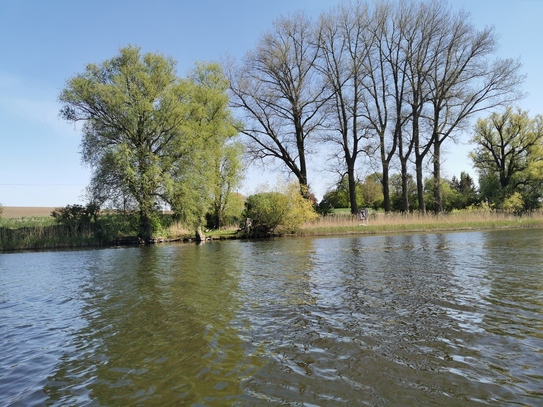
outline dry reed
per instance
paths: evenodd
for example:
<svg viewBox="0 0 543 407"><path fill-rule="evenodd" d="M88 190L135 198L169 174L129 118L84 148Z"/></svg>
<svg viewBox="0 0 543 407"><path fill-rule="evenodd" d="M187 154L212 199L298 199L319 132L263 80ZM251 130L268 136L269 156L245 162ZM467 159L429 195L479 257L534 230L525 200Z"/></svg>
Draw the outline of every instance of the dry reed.
<svg viewBox="0 0 543 407"><path fill-rule="evenodd" d="M346 232L351 233L372 233L402 231L415 231L478 229L506 227L536 227L543 226L543 211L535 211L518 216L510 213L494 211L481 212L475 211L458 211L453 213L433 214L411 213L390 213L376 212L370 213L367 220L362 220L357 216L343 213L326 215L313 222L306 224L302 227L302 234L329 234Z"/></svg>

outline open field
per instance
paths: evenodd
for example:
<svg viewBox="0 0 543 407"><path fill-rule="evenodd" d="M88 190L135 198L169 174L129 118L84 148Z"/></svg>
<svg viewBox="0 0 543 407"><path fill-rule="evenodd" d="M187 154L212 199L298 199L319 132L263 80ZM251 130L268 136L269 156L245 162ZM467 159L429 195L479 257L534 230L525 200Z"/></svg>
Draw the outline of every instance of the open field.
<svg viewBox="0 0 543 407"><path fill-rule="evenodd" d="M1 217L6 218L12 218L35 217L48 217L55 208L53 207L17 207L5 206L1 215Z"/></svg>

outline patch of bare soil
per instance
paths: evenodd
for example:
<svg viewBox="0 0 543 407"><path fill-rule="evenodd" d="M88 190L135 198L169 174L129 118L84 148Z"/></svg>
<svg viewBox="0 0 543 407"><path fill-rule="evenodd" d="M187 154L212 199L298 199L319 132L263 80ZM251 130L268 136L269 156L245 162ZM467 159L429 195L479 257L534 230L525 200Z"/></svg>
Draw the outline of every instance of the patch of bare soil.
<svg viewBox="0 0 543 407"><path fill-rule="evenodd" d="M5 206L1 215L4 218L11 218L34 217L46 217L51 215L51 212L56 208L52 207L15 207Z"/></svg>

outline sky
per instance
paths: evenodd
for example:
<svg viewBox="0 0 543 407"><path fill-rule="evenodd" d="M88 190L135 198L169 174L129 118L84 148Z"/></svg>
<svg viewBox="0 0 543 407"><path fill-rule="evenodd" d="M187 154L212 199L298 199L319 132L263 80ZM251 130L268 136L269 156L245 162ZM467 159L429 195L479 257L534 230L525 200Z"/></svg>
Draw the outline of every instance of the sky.
<svg viewBox="0 0 543 407"><path fill-rule="evenodd" d="M77 0L0 0L0 204L7 206L40 206L55 207L86 202L84 193L91 176L91 170L81 162L80 150L81 130L60 118L58 96L69 78L83 71L88 63L100 63L117 55L120 48L129 45L140 46L143 52L158 52L177 60L179 76L184 76L197 61L219 61L228 55L238 59L254 47L263 33L272 28L273 20L302 9L308 16L315 17L339 4L341 0L201 0L197 1L181 0ZM499 37L500 48L496 57L519 58L527 77L523 89L529 95L517 104L532 115L543 114L543 23L543 0L448 0L454 10L463 9L470 13L473 24L478 28L493 26ZM477 178L469 160L469 134L464 134L456 145L449 143L443 165L445 177L459 176L462 170ZM280 175L269 168L249 167L241 193L252 194L265 182L273 184ZM310 171L309 182L318 200L334 184L334 178L319 171Z"/></svg>

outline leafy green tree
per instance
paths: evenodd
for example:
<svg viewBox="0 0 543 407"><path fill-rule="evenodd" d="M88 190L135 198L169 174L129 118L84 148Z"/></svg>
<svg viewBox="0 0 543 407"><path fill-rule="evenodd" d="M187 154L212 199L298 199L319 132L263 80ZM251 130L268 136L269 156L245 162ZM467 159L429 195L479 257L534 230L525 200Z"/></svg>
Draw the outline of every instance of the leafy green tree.
<svg viewBox="0 0 543 407"><path fill-rule="evenodd" d="M528 112L517 109L508 108L502 113L493 113L489 118L479 119L475 127L475 134L470 142L475 143L475 148L470 155L475 167L479 170L481 181L481 193L483 198L492 199L496 204L501 205L506 197L518 192L527 197L539 191L543 175L543 116L539 115L532 119L528 116ZM487 185L497 187L498 191L492 191ZM533 196L530 201L534 200Z"/></svg>
<svg viewBox="0 0 543 407"><path fill-rule="evenodd" d="M69 79L65 88L60 95L62 117L71 122L83 122L82 156L84 162L93 168L93 176L89 190L93 201L102 204L109 202L114 206L121 206L125 209L138 211L139 217L139 236L148 242L160 224L157 211L157 204L166 203L180 213L201 219L200 212L206 213L204 207L209 198L206 179L208 173L204 151L206 146L215 137L218 121L227 120L223 110L228 102L224 86L218 90L192 78L183 80L177 77L173 60L159 54L147 53L143 55L138 47L123 47L117 56L100 64L88 64L84 72Z"/></svg>
<svg viewBox="0 0 543 407"><path fill-rule="evenodd" d="M452 197L452 201L450 203L453 209L462 209L468 207L477 203L478 199L477 190L473 178L469 174L465 172L461 172L460 178L458 180L454 175L450 183L451 189L457 193Z"/></svg>
<svg viewBox="0 0 543 407"><path fill-rule="evenodd" d="M85 206L76 204L67 206L62 208L56 208L50 215L55 219L57 223L64 225L72 231L79 231L85 227L89 227L98 228L98 219L100 208L96 205L91 203Z"/></svg>
<svg viewBox="0 0 543 407"><path fill-rule="evenodd" d="M462 201L463 196L458 190L453 187L453 182L443 178L440 185L441 191L440 190L441 202L441 211L451 212L454 209L459 209L464 207ZM435 190L434 192L435 183L433 178L425 178L425 187L424 189L425 193L426 209L433 211L436 211Z"/></svg>
<svg viewBox="0 0 543 407"><path fill-rule="evenodd" d="M390 189L391 209L394 211L404 211L404 200L407 196L409 208L416 210L418 208L417 203L417 189L414 177L410 174L407 175L407 182L404 181L402 174L394 174L390 176L389 184L390 182ZM407 194L405 191L406 188Z"/></svg>
<svg viewBox="0 0 543 407"><path fill-rule="evenodd" d="M376 209L383 208L384 200L383 188L382 183L382 173L374 173L369 175L368 175L360 185L361 190L363 197L363 202L369 207Z"/></svg>
<svg viewBox="0 0 543 407"><path fill-rule="evenodd" d="M517 214L521 213L524 208L524 201L522 196L519 192L515 192L504 200L503 207L505 211Z"/></svg>
<svg viewBox="0 0 543 407"><path fill-rule="evenodd" d="M228 106L228 81L220 65L213 63L198 63L188 77L192 85L190 104L192 123L192 130L203 144L203 148L197 149L180 160L173 177L174 182L171 186L172 207L181 217L185 223L199 230L207 217L207 222L211 221L213 227L219 228L223 226L230 198L234 190L241 185L243 168L242 157L244 151L241 143L235 141L239 124L234 119ZM191 202L196 204L186 205ZM211 218L207 215L211 213Z"/></svg>
<svg viewBox="0 0 543 407"><path fill-rule="evenodd" d="M214 174L215 180L212 190L212 206L211 211L212 227L219 229L224 226L228 218L237 217L236 208L239 208L239 200L236 201L236 195L234 191L239 185L241 180L240 175L243 169L243 164L241 159L244 149L242 144L236 142L225 146L219 150L219 155L215 161Z"/></svg>
<svg viewBox="0 0 543 407"><path fill-rule="evenodd" d="M335 208L351 208L351 184L348 176L344 176L338 183L335 189L327 192L319 205L322 208L330 207ZM358 182L354 182L357 204L357 208L364 206L364 197L361 186Z"/></svg>

